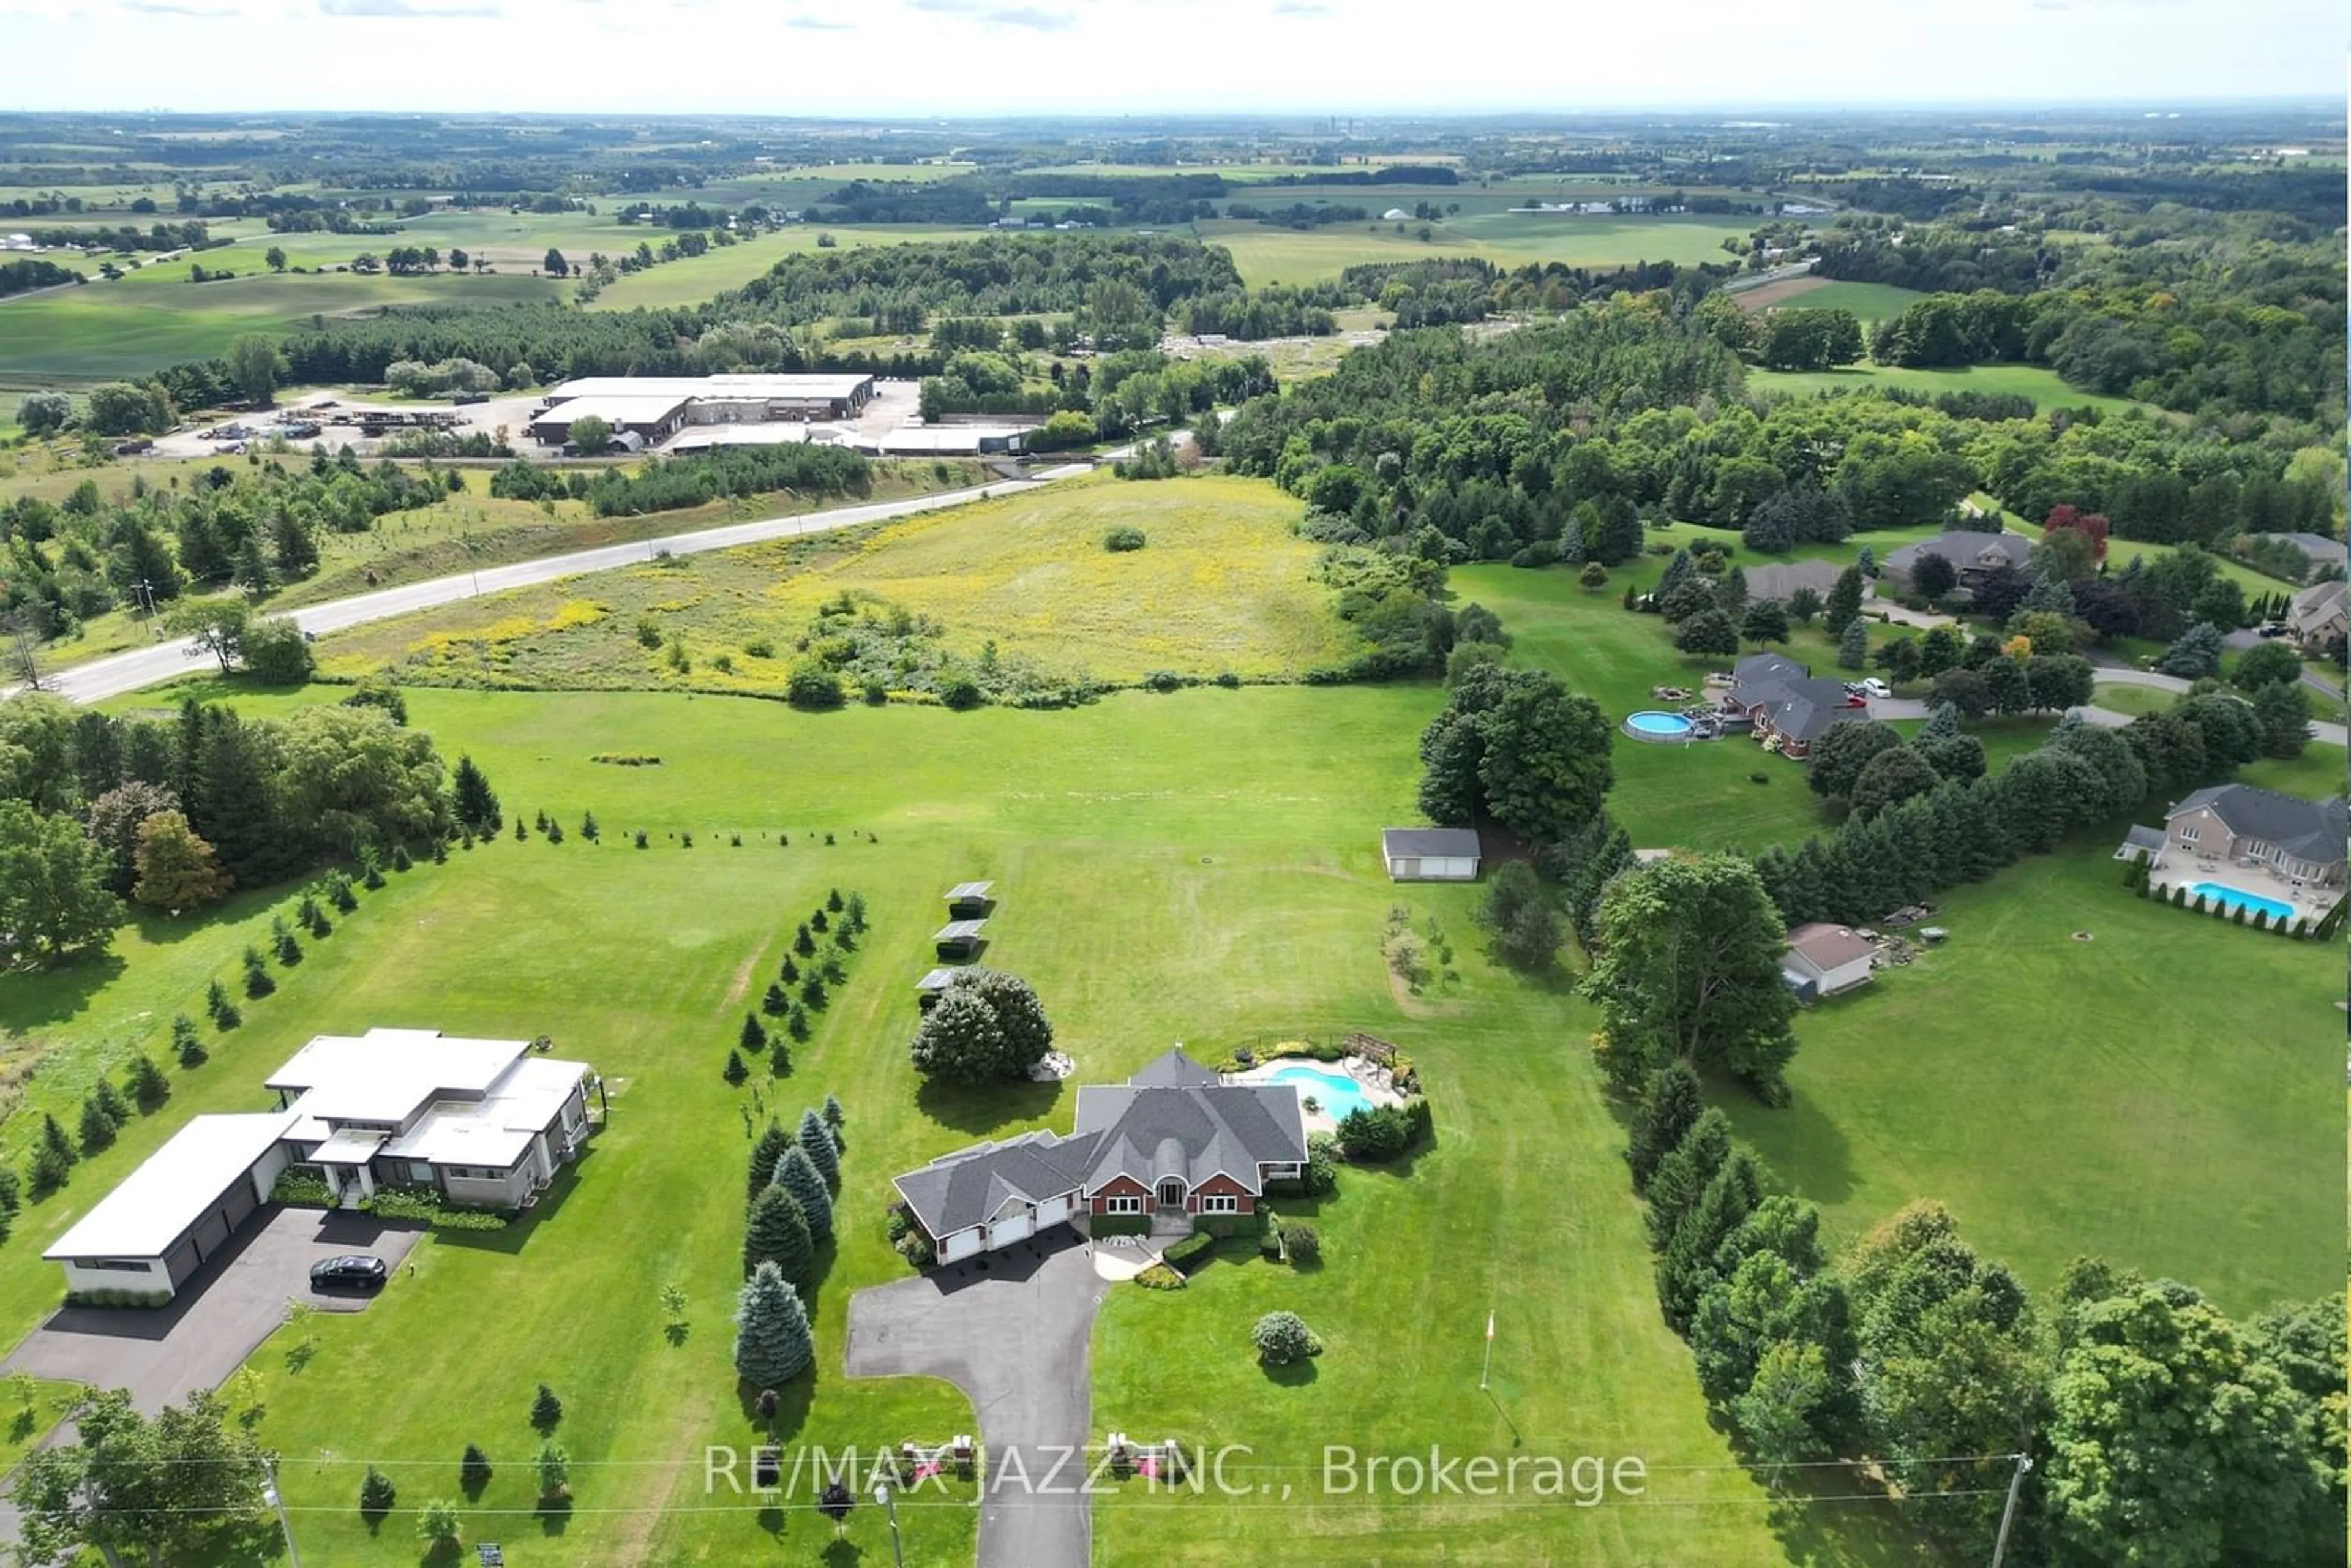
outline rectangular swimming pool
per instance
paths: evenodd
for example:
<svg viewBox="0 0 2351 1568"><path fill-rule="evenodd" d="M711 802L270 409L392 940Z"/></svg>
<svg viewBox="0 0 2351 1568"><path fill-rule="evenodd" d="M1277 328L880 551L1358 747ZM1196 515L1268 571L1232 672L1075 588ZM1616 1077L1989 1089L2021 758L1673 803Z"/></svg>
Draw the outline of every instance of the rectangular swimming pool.
<svg viewBox="0 0 2351 1568"><path fill-rule="evenodd" d="M2206 881L2188 884L2187 890L2191 898L2207 897L2223 909L2232 911L2241 906L2249 911L2265 911L2273 922L2293 919L2295 912L2292 905L2284 902L2240 890L2226 884Z"/></svg>

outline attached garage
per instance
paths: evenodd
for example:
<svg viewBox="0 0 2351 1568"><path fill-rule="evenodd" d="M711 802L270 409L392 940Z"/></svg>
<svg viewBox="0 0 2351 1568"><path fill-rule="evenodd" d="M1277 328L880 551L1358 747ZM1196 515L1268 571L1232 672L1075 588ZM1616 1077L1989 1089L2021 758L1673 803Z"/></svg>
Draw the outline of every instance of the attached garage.
<svg viewBox="0 0 2351 1568"><path fill-rule="evenodd" d="M1482 849L1477 831L1468 829L1387 829L1382 833L1382 855L1392 881L1475 881L1479 874Z"/></svg>
<svg viewBox="0 0 2351 1568"><path fill-rule="evenodd" d="M939 1248L939 1258L942 1262L953 1262L973 1256L982 1250L983 1230L976 1227L949 1235Z"/></svg>
<svg viewBox="0 0 2351 1568"><path fill-rule="evenodd" d="M991 1249L999 1249L1028 1239L1036 1232L1036 1217L1025 1205L1001 1216L987 1227L988 1244Z"/></svg>
<svg viewBox="0 0 2351 1568"><path fill-rule="evenodd" d="M281 1141L298 1116L289 1111L255 1114L203 1115L194 1118L46 1250L43 1257L62 1264L69 1294L99 1292L166 1300L228 1244L240 1226L260 1207L287 1157Z"/></svg>

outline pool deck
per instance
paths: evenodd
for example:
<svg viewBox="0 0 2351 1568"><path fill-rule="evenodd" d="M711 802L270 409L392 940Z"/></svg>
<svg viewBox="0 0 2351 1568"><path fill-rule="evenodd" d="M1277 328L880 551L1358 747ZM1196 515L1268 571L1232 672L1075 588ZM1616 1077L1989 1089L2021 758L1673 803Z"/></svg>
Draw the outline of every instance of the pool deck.
<svg viewBox="0 0 2351 1568"><path fill-rule="evenodd" d="M2191 906L2199 883L2229 890L2245 897L2289 906L2288 923L2306 919L2315 925L2343 895L2342 888L2299 886L2268 867L2227 862L2205 862L2168 854L2153 883L2152 895L2168 898L2174 884L2189 887Z"/></svg>
<svg viewBox="0 0 2351 1568"><path fill-rule="evenodd" d="M1627 716L1620 725L1621 731L1630 738L1649 744L1688 745L1718 738L1720 733L1719 725L1705 719L1694 719L1684 714L1663 709L1645 709ZM1645 717L1661 719L1678 725L1678 728L1665 730L1640 727L1635 720Z"/></svg>
<svg viewBox="0 0 2351 1568"><path fill-rule="evenodd" d="M1268 1083L1285 1069L1301 1068L1351 1079L1367 1102L1376 1106L1401 1106L1406 1099L1384 1081L1384 1071L1362 1057L1348 1057L1340 1061L1327 1061L1309 1055L1268 1058L1244 1071L1224 1075L1225 1082L1235 1085ZM1337 1120L1324 1109L1303 1110L1304 1125L1309 1134L1336 1132ZM1299 1085L1302 1101L1313 1092L1308 1086Z"/></svg>

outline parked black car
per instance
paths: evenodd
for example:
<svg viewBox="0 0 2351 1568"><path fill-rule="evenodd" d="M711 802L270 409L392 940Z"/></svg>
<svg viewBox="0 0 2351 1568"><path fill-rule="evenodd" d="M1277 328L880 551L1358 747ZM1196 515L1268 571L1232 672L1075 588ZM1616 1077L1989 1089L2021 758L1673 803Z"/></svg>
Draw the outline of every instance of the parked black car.
<svg viewBox="0 0 2351 1568"><path fill-rule="evenodd" d="M313 1265L310 1270L310 1281L314 1290L340 1289L371 1290L380 1288L388 1279L388 1269L382 1260L371 1255L346 1255L324 1260Z"/></svg>

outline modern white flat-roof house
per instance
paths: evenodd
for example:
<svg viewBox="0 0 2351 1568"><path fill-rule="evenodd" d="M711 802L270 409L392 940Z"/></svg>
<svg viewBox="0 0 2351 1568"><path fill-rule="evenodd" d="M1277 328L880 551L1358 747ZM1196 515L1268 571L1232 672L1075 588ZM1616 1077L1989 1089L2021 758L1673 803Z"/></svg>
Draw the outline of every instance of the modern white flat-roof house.
<svg viewBox="0 0 2351 1568"><path fill-rule="evenodd" d="M323 1176L340 1205L356 1204L383 1186L430 1187L463 1206L527 1207L590 1135L587 1063L537 1055L530 1041L444 1037L436 1030L376 1028L360 1036L317 1036L265 1082L278 1094L279 1110L264 1113L196 1116L43 1254L65 1266L69 1291L122 1290L170 1295L226 1243L234 1229L266 1201L279 1174L304 1167Z"/></svg>

